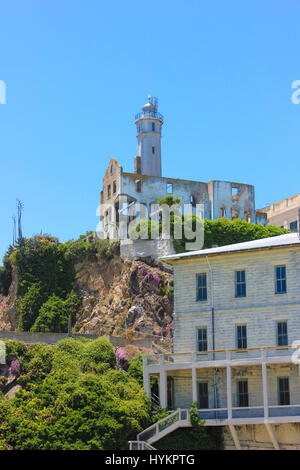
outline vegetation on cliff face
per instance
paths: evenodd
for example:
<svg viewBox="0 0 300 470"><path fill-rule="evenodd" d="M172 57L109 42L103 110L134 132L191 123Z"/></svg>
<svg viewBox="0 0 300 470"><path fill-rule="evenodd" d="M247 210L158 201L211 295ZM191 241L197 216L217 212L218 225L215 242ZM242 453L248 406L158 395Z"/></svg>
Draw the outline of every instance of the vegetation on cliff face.
<svg viewBox="0 0 300 470"><path fill-rule="evenodd" d="M0 327L8 329L17 327L21 331L46 332L66 332L70 318L73 331L81 333L92 331L97 334L108 334L129 335L135 332L160 334L171 321L173 289L173 276L160 269L150 260L149 264L138 262L124 261L119 257L119 244L96 239L91 235L81 236L78 240L59 243L57 239L49 236L38 236L28 240L24 239L15 247L8 250L2 274L6 279L12 272L10 289L2 283L2 294L10 294L6 297L0 295Z"/></svg>
<svg viewBox="0 0 300 470"><path fill-rule="evenodd" d="M151 424L150 403L138 381L129 373L116 369L117 361L115 350L105 338L94 340L68 338L53 346L39 344L29 345L20 342L8 341L6 345L8 357L8 366L0 366L0 380L14 374L16 382L14 399L3 398L0 390L0 449L12 448L18 450L32 449L37 450L52 450L127 449L127 440L136 438L136 434Z"/></svg>

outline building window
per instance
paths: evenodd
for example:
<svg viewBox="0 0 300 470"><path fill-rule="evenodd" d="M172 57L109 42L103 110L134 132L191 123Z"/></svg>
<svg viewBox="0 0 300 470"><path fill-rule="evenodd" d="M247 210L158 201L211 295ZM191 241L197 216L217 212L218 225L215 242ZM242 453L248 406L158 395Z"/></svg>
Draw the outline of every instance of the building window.
<svg viewBox="0 0 300 470"><path fill-rule="evenodd" d="M136 180L135 183L136 188L136 192L137 192L141 193L142 191L142 181L140 180Z"/></svg>
<svg viewBox="0 0 300 470"><path fill-rule="evenodd" d="M286 293L287 291L286 272L286 266L276 266L275 269L276 276L276 280L275 293L278 294Z"/></svg>
<svg viewBox="0 0 300 470"><path fill-rule="evenodd" d="M289 382L289 378L287 377L281 377L279 378L278 379L278 404L281 405L290 405L290 399Z"/></svg>
<svg viewBox="0 0 300 470"><path fill-rule="evenodd" d="M237 187L232 187L232 199L238 199L239 192L239 188Z"/></svg>
<svg viewBox="0 0 300 470"><path fill-rule="evenodd" d="M156 123L152 122L152 132L155 132L155 124Z"/></svg>
<svg viewBox="0 0 300 470"><path fill-rule="evenodd" d="M116 183L114 180L113 185L113 194L117 193L116 192Z"/></svg>
<svg viewBox="0 0 300 470"><path fill-rule="evenodd" d="M233 209L232 207L231 212L231 219L234 220L238 218L239 218L239 210L237 209Z"/></svg>
<svg viewBox="0 0 300 470"><path fill-rule="evenodd" d="M207 278L206 273L202 273L204 274L198 274L197 277L197 301L206 301L207 299Z"/></svg>
<svg viewBox="0 0 300 470"><path fill-rule="evenodd" d="M235 271L235 297L246 297L246 285L245 270Z"/></svg>
<svg viewBox="0 0 300 470"><path fill-rule="evenodd" d="M111 174L113 174L113 168L114 170L113 165L112 163L110 170L111 170Z"/></svg>
<svg viewBox="0 0 300 470"><path fill-rule="evenodd" d="M173 184L171 183L167 183L167 194L172 194L173 192Z"/></svg>
<svg viewBox="0 0 300 470"><path fill-rule="evenodd" d="M277 322L277 346L284 346L288 345L287 323L287 321L283 321L281 322Z"/></svg>
<svg viewBox="0 0 300 470"><path fill-rule="evenodd" d="M202 409L207 409L209 408L208 391L208 382L201 382L198 384L199 402L199 408Z"/></svg>
<svg viewBox="0 0 300 470"><path fill-rule="evenodd" d="M220 210L220 218L226 217L226 209L223 207L221 207Z"/></svg>
<svg viewBox="0 0 300 470"><path fill-rule="evenodd" d="M297 221L294 221L290 223L290 231L295 232L297 232Z"/></svg>
<svg viewBox="0 0 300 470"><path fill-rule="evenodd" d="M197 331L197 350L200 352L207 351L207 328L205 327L201 328L198 328Z"/></svg>
<svg viewBox="0 0 300 470"><path fill-rule="evenodd" d="M155 154L155 148L156 147L152 146L152 154Z"/></svg>
<svg viewBox="0 0 300 470"><path fill-rule="evenodd" d="M247 349L247 326L245 325L237 325L236 328L236 345L237 349Z"/></svg>
<svg viewBox="0 0 300 470"><path fill-rule="evenodd" d="M237 383L237 397L238 407L247 407L249 406L248 387L248 380L246 379L242 380L239 380Z"/></svg>
<svg viewBox="0 0 300 470"><path fill-rule="evenodd" d="M250 211L244 211L244 220L249 223L251 222L251 215Z"/></svg>
<svg viewBox="0 0 300 470"><path fill-rule="evenodd" d="M190 198L190 204L193 206L191 207L196 207L196 199L194 195L191 195Z"/></svg>
<svg viewBox="0 0 300 470"><path fill-rule="evenodd" d="M111 187L112 186L108 185L107 190L107 198L109 199L111 196Z"/></svg>

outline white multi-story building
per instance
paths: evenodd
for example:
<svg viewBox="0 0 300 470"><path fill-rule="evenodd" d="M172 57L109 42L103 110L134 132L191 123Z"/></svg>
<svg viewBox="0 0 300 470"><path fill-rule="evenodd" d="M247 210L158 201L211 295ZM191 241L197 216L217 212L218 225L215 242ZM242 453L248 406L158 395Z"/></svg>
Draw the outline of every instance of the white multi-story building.
<svg viewBox="0 0 300 470"><path fill-rule="evenodd" d="M193 402L197 400L200 418L205 419L208 426L225 426L225 445L228 449L234 444L236 448L300 448L300 380L297 347L293 343L300 340L300 241L297 232L285 235L220 247L174 255L163 258L164 262L171 264L174 268L174 353L144 357L144 391L150 396L150 378L152 374L159 377L159 392L161 407L182 410L169 420L173 427L188 426L188 410ZM151 443L163 436L158 425L140 435L139 439ZM166 423L163 427L165 434L167 429Z"/></svg>

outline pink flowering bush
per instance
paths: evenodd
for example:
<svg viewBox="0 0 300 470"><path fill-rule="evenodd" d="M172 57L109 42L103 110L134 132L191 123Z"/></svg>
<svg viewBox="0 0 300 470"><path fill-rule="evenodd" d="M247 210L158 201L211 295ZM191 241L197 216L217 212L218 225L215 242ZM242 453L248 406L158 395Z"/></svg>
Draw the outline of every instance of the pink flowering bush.
<svg viewBox="0 0 300 470"><path fill-rule="evenodd" d="M172 322L168 324L167 323L166 330L167 331L172 328L173 328L173 323Z"/></svg>
<svg viewBox="0 0 300 470"><path fill-rule="evenodd" d="M154 273L150 272L146 275L145 279L147 280L151 280L152 278L156 283L158 287L161 281L161 278L159 274L155 272Z"/></svg>
<svg viewBox="0 0 300 470"><path fill-rule="evenodd" d="M20 363L18 359L16 359L11 362L11 371L13 375L19 375L20 373Z"/></svg>

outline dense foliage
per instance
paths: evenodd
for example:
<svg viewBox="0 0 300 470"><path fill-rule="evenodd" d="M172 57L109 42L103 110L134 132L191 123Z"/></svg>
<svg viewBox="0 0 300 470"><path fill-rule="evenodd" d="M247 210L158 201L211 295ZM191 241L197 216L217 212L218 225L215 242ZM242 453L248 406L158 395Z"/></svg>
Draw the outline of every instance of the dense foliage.
<svg viewBox="0 0 300 470"><path fill-rule="evenodd" d="M27 239L20 239L15 247L10 247L3 260L4 265L0 270L0 293L7 295L12 278L12 270L16 269L18 274L17 307L19 318L18 328L23 331L62 332L67 332L69 319L74 323L81 306L81 298L76 291L74 263L85 260L110 259L118 250L118 244L113 244L106 240L100 240L88 234L75 241L69 241L65 243L59 243L58 239L50 236L37 236Z"/></svg>
<svg viewBox="0 0 300 470"><path fill-rule="evenodd" d="M7 352L10 358L17 358L20 363L20 375L17 381L21 387L14 399L8 401L0 398L0 448L29 449L80 449L84 450L95 449L127 449L127 440L135 438L136 434L150 424L150 403L136 379L121 370L116 370L116 355L113 347L104 337L95 340L67 338L54 346L37 344L28 346L19 342L7 342Z"/></svg>

